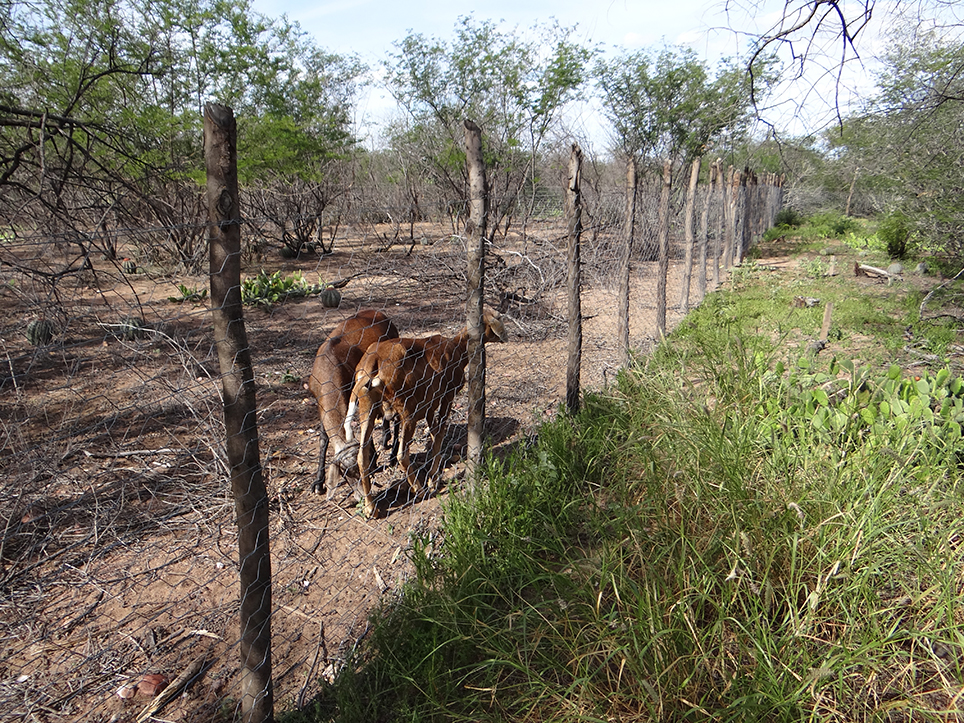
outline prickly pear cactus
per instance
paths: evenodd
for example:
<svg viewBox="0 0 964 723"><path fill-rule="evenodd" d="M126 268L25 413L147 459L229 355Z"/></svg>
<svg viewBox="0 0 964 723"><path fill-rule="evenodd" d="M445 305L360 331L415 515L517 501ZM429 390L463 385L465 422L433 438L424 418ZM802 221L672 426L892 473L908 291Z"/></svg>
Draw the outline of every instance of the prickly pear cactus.
<svg viewBox="0 0 964 723"><path fill-rule="evenodd" d="M29 343L35 346L40 346L48 344L51 342L57 330L54 324L50 320L32 320L27 326L26 331L26 336Z"/></svg>

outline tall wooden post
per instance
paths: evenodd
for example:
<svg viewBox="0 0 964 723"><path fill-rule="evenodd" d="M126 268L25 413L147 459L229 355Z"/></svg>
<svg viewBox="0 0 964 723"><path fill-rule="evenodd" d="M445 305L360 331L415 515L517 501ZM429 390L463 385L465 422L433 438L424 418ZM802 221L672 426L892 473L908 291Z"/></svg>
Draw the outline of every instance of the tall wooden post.
<svg viewBox="0 0 964 723"><path fill-rule="evenodd" d="M630 157L627 162L626 175L626 194L623 239L618 275L619 281L617 319L617 342L620 364L623 368L629 366L629 313L631 262L631 255L634 239L638 171L635 157Z"/></svg>
<svg viewBox="0 0 964 723"><path fill-rule="evenodd" d="M659 222L659 236L658 241L659 247L657 283L657 341L662 341L666 333L668 260L669 252L669 213L671 185L672 161L668 158L663 165L662 186L658 216Z"/></svg>
<svg viewBox="0 0 964 723"><path fill-rule="evenodd" d="M568 214L568 296L569 318L568 360L566 378L566 405L569 413L574 414L579 410L582 334L581 301L580 294L581 276L580 248L582 225L581 221L582 205L580 184L581 178L582 150L575 142L572 146L568 172L566 203Z"/></svg>
<svg viewBox="0 0 964 723"><path fill-rule="evenodd" d="M488 203L488 193L482 147L482 133L478 125L470 120L464 120L467 166L470 188L469 217L466 229L467 251L467 282L466 323L468 338L467 392L468 396L467 442L466 464L468 480L474 481L476 469L481 462L484 432L485 410L485 349L483 328L484 274L484 254L487 229Z"/></svg>
<svg viewBox="0 0 964 723"><path fill-rule="evenodd" d="M713 183L715 172L715 164L710 167L708 175L709 180L704 197L704 203L702 211L699 235L699 261L697 269L697 284L698 296L701 301L705 298L707 290L707 274L708 252L709 225Z"/></svg>
<svg viewBox="0 0 964 723"><path fill-rule="evenodd" d="M749 250L751 237L753 204L752 199L752 179L750 169L746 166L740 176L740 182L738 196L739 221L737 226L738 232L738 251L735 263L741 265Z"/></svg>
<svg viewBox="0 0 964 723"><path fill-rule="evenodd" d="M693 262L693 253L695 241L694 222L695 206L701 159L697 158L692 163L685 210L684 229L685 241L684 274L680 302L680 312L684 314L688 313L688 308Z"/></svg>
<svg viewBox="0 0 964 723"><path fill-rule="evenodd" d="M735 254L736 234L736 217L739 181L739 174L731 165L728 169L724 189L724 207L725 231L723 257L723 265L727 270L732 266Z"/></svg>
<svg viewBox="0 0 964 723"><path fill-rule="evenodd" d="M209 212L210 281L214 337L222 378L227 457L239 531L241 670L240 675L242 716L245 723L270 723L273 719L273 695L271 655L271 567L270 563L268 501L260 461L254 377L244 323L241 297L240 266L241 253L237 166L237 139L236 124L232 109L216 104L206 104L204 118L204 148L207 177L206 187Z"/></svg>
<svg viewBox="0 0 964 723"><path fill-rule="evenodd" d="M719 288L720 282L720 267L723 261L724 238L726 222L726 198L722 159L718 158L715 164L715 177L716 181L713 189L714 197L719 197L718 211L716 215L716 234L714 244L713 289Z"/></svg>

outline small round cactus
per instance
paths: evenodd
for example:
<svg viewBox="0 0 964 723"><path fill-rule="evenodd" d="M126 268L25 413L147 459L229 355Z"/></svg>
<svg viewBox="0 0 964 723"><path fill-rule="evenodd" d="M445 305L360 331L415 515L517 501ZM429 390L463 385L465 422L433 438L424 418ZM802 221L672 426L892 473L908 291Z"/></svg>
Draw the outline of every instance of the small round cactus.
<svg viewBox="0 0 964 723"><path fill-rule="evenodd" d="M341 295L337 288L328 286L320 294L320 299L323 306L327 308L336 308L340 305L341 299Z"/></svg>
<svg viewBox="0 0 964 723"><path fill-rule="evenodd" d="M35 346L43 346L51 342L57 330L53 322L43 319L31 321L27 326L26 331L26 336L29 343Z"/></svg>
<svg viewBox="0 0 964 723"><path fill-rule="evenodd" d="M127 317L122 320L118 329L117 335L124 340L131 341L145 337L149 328L148 324L142 319L134 317Z"/></svg>
<svg viewBox="0 0 964 723"><path fill-rule="evenodd" d="M122 264L122 268L125 274L137 274L137 265L135 261L129 258L125 258Z"/></svg>
<svg viewBox="0 0 964 723"><path fill-rule="evenodd" d="M293 259L298 257L299 253L298 249L288 245L283 245L280 250L281 256L286 259Z"/></svg>

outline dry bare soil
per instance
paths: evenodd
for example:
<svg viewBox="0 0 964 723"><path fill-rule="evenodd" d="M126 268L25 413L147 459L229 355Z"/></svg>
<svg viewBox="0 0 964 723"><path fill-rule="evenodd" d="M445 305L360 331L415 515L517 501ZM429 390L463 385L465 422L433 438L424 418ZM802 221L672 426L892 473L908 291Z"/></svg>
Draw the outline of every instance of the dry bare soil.
<svg viewBox="0 0 964 723"><path fill-rule="evenodd" d="M0 504L0 721L133 721L151 699L142 693L123 700L116 691L150 673L173 679L196 662L201 672L158 716L169 721L229 720L235 707L239 653L237 559L233 506L225 476L218 371L206 303L175 302L179 287L206 289L207 277L169 276L149 263L149 250L133 246L125 251L139 264L138 274L124 274L120 262L94 259L94 269L58 278L5 269L0 288L0 421L2 429ZM340 309L325 309L315 297L246 310L246 324L258 387L260 449L270 497L273 576L273 659L277 709L289 709L309 698L365 634L368 612L399 589L410 570L408 554L415 536L433 537L445 501L463 482L458 453L464 443L464 395L459 397L447 446L446 486L435 499L412 500L397 486L400 474L393 469L378 475L385 517L369 522L358 513L352 491L343 485L330 501L309 492L318 461L317 411L304 386L315 350L333 326L360 308L380 308L394 319L405 336L457 332L464 316L464 248L445 228L422 227L414 244L388 244L386 228L338 241L333 255L246 262L246 277L263 268L332 282L347 279ZM495 453L503 453L555 413L564 396L567 318L563 230L549 226L525 240L509 236L490 256L486 299L504 312L511 339L488 348L488 436ZM606 238L584 238L582 385L599 388L615 373L615 247ZM655 335L655 264L641 261L634 267L631 342L644 350ZM26 267L53 271L70 261L71 249L25 248L20 255ZM51 345L33 348L24 337L26 322L41 316L54 321L59 332ZM678 320L680 262L674 259L669 278L670 326ZM142 317L147 329L125 338L125 318Z"/></svg>

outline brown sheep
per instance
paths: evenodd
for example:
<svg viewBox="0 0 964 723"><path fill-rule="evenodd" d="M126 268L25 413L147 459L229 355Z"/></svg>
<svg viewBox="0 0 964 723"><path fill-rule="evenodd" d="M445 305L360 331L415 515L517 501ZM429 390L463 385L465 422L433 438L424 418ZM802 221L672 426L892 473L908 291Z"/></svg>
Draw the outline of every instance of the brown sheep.
<svg viewBox="0 0 964 723"><path fill-rule="evenodd" d="M319 465L312 491L321 494L327 489L329 496L346 476L357 476L355 444L344 437L344 424L357 365L369 346L381 340L396 339L399 335L396 326L385 314L374 310L363 310L350 317L334 328L327 339L321 344L316 354L308 385L309 390L316 399L321 423ZM330 442L334 444L334 455L331 463L326 467L326 458Z"/></svg>
<svg viewBox="0 0 964 723"><path fill-rule="evenodd" d="M442 463L441 448L454 398L465 382L465 368L468 362L468 332L464 329L454 339L436 335L421 339L404 338L383 340L369 347L358 364L345 423L345 439L352 440L352 423L356 415L360 422L358 460L360 479L360 493L364 498L366 514L374 517L377 511L370 490L374 448L371 440L375 418L380 415L393 416L400 421L399 461L413 491L417 492L422 488L411 465L409 448L418 420L426 419L431 437L428 478L430 490L434 485ZM506 336L504 326L497 312L486 309L484 316L484 340L490 342L503 342Z"/></svg>

